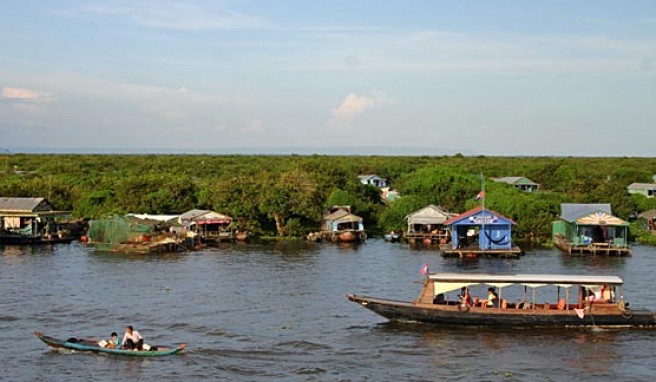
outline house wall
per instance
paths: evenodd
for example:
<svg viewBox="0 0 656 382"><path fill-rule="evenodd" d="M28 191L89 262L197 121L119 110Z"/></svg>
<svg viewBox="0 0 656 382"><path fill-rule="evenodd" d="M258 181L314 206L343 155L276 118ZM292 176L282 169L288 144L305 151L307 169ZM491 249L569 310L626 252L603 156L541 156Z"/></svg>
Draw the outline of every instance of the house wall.
<svg viewBox="0 0 656 382"><path fill-rule="evenodd" d="M469 224L460 224L456 223L451 226L452 232L454 232L452 236L452 245L455 250L460 245L458 232L478 227L479 229L478 237L479 247L480 250L493 249L512 249L512 232L510 224L487 224L483 225Z"/></svg>
<svg viewBox="0 0 656 382"><path fill-rule="evenodd" d="M561 235L571 240L572 240L572 233L573 229L571 224L565 221L561 220L552 223L552 238L555 238L556 235Z"/></svg>
<svg viewBox="0 0 656 382"><path fill-rule="evenodd" d="M479 244L480 249L509 249L512 247L511 232L511 225L485 225L479 232Z"/></svg>
<svg viewBox="0 0 656 382"><path fill-rule="evenodd" d="M628 192L631 194L640 194L645 196L649 198L654 198L652 197L656 196L656 190L633 189L632 189L628 189Z"/></svg>

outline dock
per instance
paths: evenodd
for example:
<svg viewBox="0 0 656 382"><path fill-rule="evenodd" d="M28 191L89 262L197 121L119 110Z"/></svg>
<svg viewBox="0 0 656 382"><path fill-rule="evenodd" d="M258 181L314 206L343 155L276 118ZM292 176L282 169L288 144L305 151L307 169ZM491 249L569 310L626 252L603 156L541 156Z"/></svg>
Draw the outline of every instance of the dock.
<svg viewBox="0 0 656 382"><path fill-rule="evenodd" d="M574 256L587 256L591 255L594 256L598 255L615 256L619 256L623 257L627 256L631 256L632 252L631 248L627 246L615 246L610 243L599 243L599 242L587 244L580 244L576 245L567 240L563 235L556 235L554 244L561 251Z"/></svg>
<svg viewBox="0 0 656 382"><path fill-rule="evenodd" d="M524 254L520 247L514 246L508 249L481 249L477 246L464 247L460 248L452 248L450 244L440 245L440 249L443 257L473 258L484 257L507 258L518 258Z"/></svg>

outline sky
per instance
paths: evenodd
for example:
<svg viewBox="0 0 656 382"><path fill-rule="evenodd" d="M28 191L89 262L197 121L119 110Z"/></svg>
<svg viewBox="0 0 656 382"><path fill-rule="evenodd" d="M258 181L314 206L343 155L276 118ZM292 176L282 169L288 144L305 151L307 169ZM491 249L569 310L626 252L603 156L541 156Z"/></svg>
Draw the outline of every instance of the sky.
<svg viewBox="0 0 656 382"><path fill-rule="evenodd" d="M68 152L147 151L206 152L284 152L329 153L337 147L345 153L436 154L562 156L655 156L656 146L656 1L536 1L514 0L483 1L295 0L129 0L96 1L68 0L14 1L0 1L0 151L19 152L28 148Z"/></svg>

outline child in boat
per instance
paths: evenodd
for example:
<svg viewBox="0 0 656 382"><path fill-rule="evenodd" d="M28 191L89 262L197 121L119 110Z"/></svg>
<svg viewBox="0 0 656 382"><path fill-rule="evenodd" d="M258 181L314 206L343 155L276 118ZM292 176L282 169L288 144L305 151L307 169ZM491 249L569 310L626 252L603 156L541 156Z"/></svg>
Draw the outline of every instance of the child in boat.
<svg viewBox="0 0 656 382"><path fill-rule="evenodd" d="M111 349L114 349L119 347L119 341L117 332L113 332L112 331L110 340L102 340L98 343L100 347Z"/></svg>

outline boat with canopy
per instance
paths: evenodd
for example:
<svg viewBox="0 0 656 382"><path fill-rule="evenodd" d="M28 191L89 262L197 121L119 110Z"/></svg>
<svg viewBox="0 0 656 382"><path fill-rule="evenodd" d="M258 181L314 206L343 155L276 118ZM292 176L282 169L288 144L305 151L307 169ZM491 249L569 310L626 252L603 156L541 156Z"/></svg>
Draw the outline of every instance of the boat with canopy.
<svg viewBox="0 0 656 382"><path fill-rule="evenodd" d="M421 293L416 300L405 302L351 294L346 295L348 299L390 320L397 321L422 322L443 325L497 326L520 327L584 327L588 326L607 327L656 328L656 314L646 309L632 309L623 296L623 280L616 276L520 274L508 275L444 273L426 275ZM469 297L479 289L488 290L489 298Z"/></svg>

